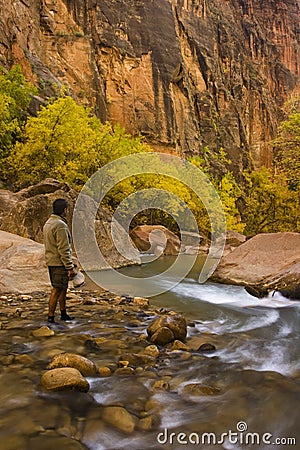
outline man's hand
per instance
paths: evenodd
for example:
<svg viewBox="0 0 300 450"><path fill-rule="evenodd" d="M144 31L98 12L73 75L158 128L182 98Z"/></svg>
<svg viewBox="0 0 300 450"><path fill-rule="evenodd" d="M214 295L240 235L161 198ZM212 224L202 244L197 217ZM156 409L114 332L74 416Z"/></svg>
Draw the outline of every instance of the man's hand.
<svg viewBox="0 0 300 450"><path fill-rule="evenodd" d="M74 278L76 276L77 272L73 267L71 270L68 270L68 276L70 280Z"/></svg>

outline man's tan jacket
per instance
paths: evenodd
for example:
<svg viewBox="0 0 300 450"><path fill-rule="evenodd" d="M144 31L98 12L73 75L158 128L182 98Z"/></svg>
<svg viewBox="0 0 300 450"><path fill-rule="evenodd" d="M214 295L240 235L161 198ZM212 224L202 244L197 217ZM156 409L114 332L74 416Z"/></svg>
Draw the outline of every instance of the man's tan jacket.
<svg viewBox="0 0 300 450"><path fill-rule="evenodd" d="M43 228L44 241L45 249L45 258L47 266L64 266L67 270L71 270L74 266L72 260L71 237L69 229L67 223L63 217L53 214L52 214L46 222Z"/></svg>

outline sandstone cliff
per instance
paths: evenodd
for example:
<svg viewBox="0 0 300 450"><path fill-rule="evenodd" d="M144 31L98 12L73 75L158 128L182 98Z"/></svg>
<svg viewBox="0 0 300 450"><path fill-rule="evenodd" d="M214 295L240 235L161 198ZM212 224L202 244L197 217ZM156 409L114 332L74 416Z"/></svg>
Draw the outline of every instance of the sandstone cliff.
<svg viewBox="0 0 300 450"><path fill-rule="evenodd" d="M201 154L211 160L210 148L215 153L223 146L233 162L236 172L252 163L256 165L269 164L272 158L270 143L281 117L281 108L284 102L299 91L299 0L53 0L0 0L1 11L0 24L0 63L8 68L16 62L22 65L27 78L39 85L42 95L53 95L61 83L67 85L76 98L83 103L92 105L101 119L122 123L130 133L142 132L154 148L188 154Z"/></svg>

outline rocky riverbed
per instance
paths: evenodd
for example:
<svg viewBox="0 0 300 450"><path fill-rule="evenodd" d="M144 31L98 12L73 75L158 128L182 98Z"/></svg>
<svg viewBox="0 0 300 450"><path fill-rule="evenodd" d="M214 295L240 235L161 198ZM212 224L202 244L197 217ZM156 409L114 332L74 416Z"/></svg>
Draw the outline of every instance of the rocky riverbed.
<svg viewBox="0 0 300 450"><path fill-rule="evenodd" d="M7 294L0 297L1 307L1 347L0 351L2 412L1 417L1 450L51 449L116 448L116 444L95 447L106 440L112 428L121 441L126 436L160 430L162 404L155 397L157 393L177 389L180 383L173 381L181 364L185 365L192 360L205 360L205 354L215 348L208 334L193 333L194 322L187 323L188 338L180 340L173 333L167 345L156 345L147 332L147 327L157 319L166 320L179 317L182 325L185 319L172 311L151 307L147 299L137 297L117 296L107 292L73 291L68 292L68 313L75 316L74 322L63 322L58 319L54 325L46 323L48 294L44 292L38 292L28 295ZM184 388L183 396L216 395L220 389L201 383L188 383Z"/></svg>
<svg viewBox="0 0 300 450"><path fill-rule="evenodd" d="M0 296L1 307L0 390L1 399L0 426L1 450L53 450L59 448L66 450L139 449L180 449L182 445L165 441L166 432L200 434L210 432L218 434L230 429L234 430L239 421L244 420L257 433L281 431L281 436L297 436L297 414L300 395L299 371L288 377L276 372L249 370L238 361L222 362L218 355L234 352L254 339L255 345L260 345L248 332L217 334L201 331L207 319L187 320L177 312L153 306L145 298L113 295L107 291L72 291L68 293L68 313L76 317L74 322L46 323L48 293L36 292L29 295L13 294ZM155 322L159 324L160 334L156 331ZM216 447L205 445L207 449Z"/></svg>

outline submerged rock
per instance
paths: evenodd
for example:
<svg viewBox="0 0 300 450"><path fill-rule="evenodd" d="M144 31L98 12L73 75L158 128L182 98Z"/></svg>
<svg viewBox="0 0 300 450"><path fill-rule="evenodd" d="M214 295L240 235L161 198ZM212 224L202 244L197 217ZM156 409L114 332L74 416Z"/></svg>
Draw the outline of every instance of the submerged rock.
<svg viewBox="0 0 300 450"><path fill-rule="evenodd" d="M185 385L182 391L183 395L199 396L208 395L215 395L220 393L220 391L218 388L198 383L191 383L186 385Z"/></svg>
<svg viewBox="0 0 300 450"><path fill-rule="evenodd" d="M52 331L49 327L45 326L43 326L38 329L33 331L32 334L33 336L38 337L49 337L54 335L55 333L53 329Z"/></svg>
<svg viewBox="0 0 300 450"><path fill-rule="evenodd" d="M129 434L133 433L137 423L137 418L130 414L125 408L118 406L109 406L103 409L102 420L107 423L114 426L114 427L123 432Z"/></svg>

